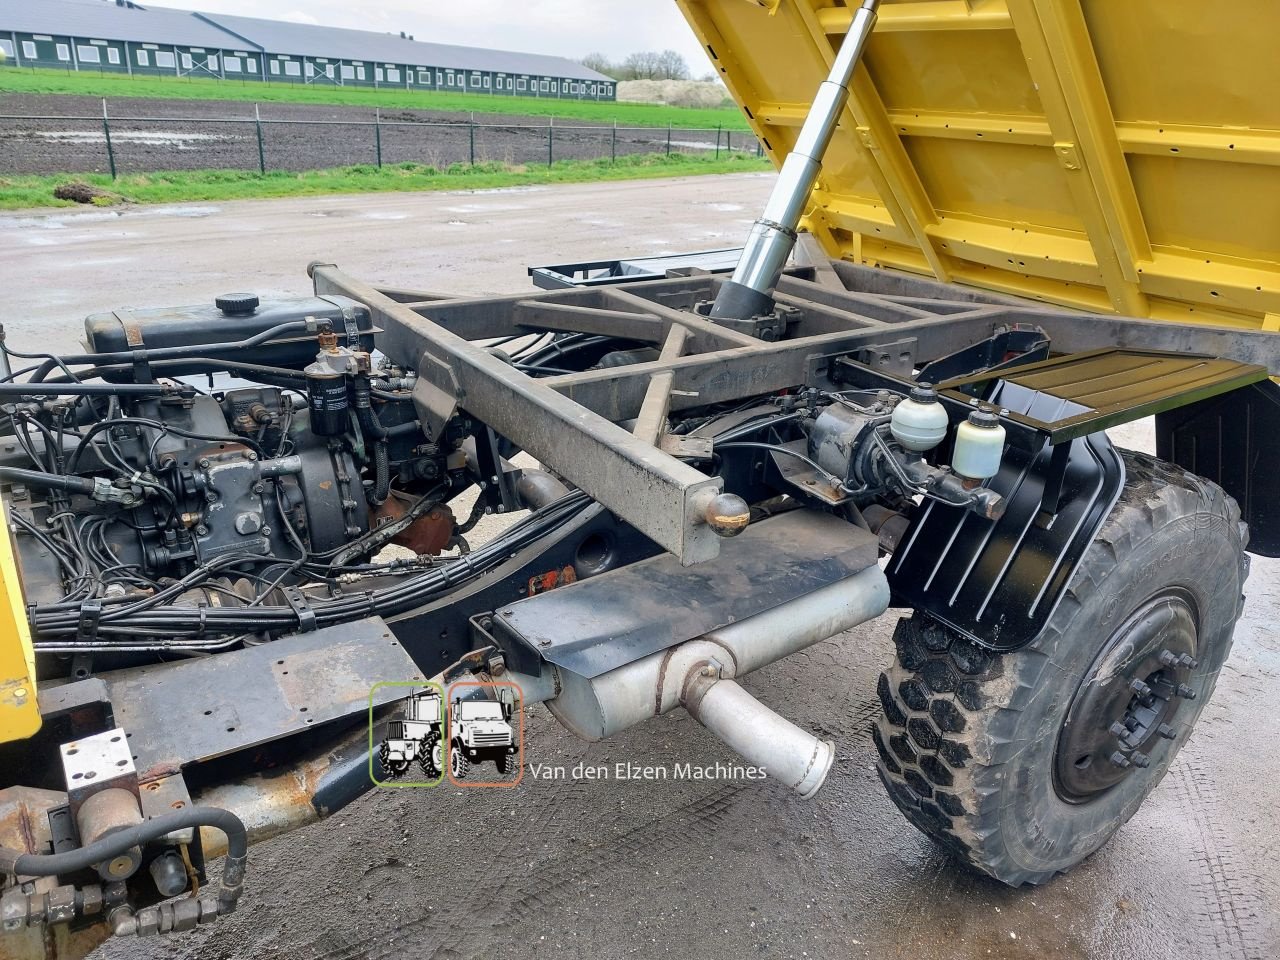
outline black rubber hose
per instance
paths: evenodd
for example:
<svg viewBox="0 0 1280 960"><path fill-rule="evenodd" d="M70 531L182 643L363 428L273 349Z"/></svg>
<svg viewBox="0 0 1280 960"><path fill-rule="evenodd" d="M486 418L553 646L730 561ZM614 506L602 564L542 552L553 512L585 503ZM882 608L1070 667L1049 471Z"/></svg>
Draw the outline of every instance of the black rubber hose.
<svg viewBox="0 0 1280 960"><path fill-rule="evenodd" d="M70 355L64 355L57 358L66 364L111 364L132 362L136 357L150 361L199 356L203 353L235 352L252 348L286 333L305 331L309 325L308 320L284 322L240 341L190 344L191 345L150 349L141 347L136 350ZM30 355L9 351L9 355L25 359L34 359L41 355ZM57 361L46 361L50 371ZM34 379L43 379L39 370ZM47 371L42 364L41 370L47 375Z"/></svg>
<svg viewBox="0 0 1280 960"><path fill-rule="evenodd" d="M250 377L264 377L305 383L305 375L301 370L252 363L199 356L184 359L156 361L150 364L152 371L156 374L176 367L189 368L196 366L207 368L208 372L221 372L240 373ZM76 376L82 380L90 380L116 373L130 373L134 370L132 364L120 363L97 366L77 372ZM56 384L68 382L66 376L40 382ZM119 385L109 384L104 387L104 392L116 392Z"/></svg>
<svg viewBox="0 0 1280 960"><path fill-rule="evenodd" d="M164 384L101 384L67 383L50 384L41 382L0 383L0 397L15 396L86 396L123 395L151 397L177 393L179 388Z"/></svg>
<svg viewBox="0 0 1280 960"><path fill-rule="evenodd" d="M366 377L356 378L353 389L355 411L365 444L373 446L372 456L375 478L374 487L369 499L374 506L380 505L386 501L390 491L390 480L389 459L386 441L388 435L372 407L370 385Z"/></svg>
<svg viewBox="0 0 1280 960"><path fill-rule="evenodd" d="M373 457L375 478L374 488L369 499L374 506L382 505L388 498L390 491L390 472L388 448L386 440L377 440L374 445Z"/></svg>
<svg viewBox="0 0 1280 960"><path fill-rule="evenodd" d="M34 470L15 467L0 467L0 480L81 494L92 494L95 488L95 481L89 478L74 476L61 476Z"/></svg>
<svg viewBox="0 0 1280 960"><path fill-rule="evenodd" d="M31 854L0 848L0 872L39 877L59 876L90 868L95 864L114 858L136 846L142 846L175 831L206 826L221 830L227 838L227 851L218 897L221 912L231 912L240 895L243 882L248 845L247 831L242 821L229 811L213 807L195 806L147 820L139 824L112 832L96 842L69 852L57 854Z"/></svg>

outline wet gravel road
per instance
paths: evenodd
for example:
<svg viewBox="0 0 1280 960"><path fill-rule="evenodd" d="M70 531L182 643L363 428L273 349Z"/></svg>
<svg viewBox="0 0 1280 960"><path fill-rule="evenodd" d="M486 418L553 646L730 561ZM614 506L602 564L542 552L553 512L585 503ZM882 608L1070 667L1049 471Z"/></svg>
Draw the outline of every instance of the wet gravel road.
<svg viewBox="0 0 1280 960"><path fill-rule="evenodd" d="M456 163L494 161L515 164L545 164L550 154L555 159L588 159L667 151L668 129L619 127L615 136L610 124L576 120L557 122L552 132L545 117L476 113L474 133L467 113L394 109L381 111L381 153L384 164L415 162L441 167ZM248 102L112 98L109 102L111 141L119 173L204 169L258 170L259 160L254 105ZM109 172L101 99L84 96L0 93L0 117L72 117L66 120L0 119L0 175ZM263 160L267 170L311 170L377 162L378 148L374 107L262 103ZM671 136L671 152L714 152L718 130L676 130ZM755 150L755 140L741 130L721 139L725 148Z"/></svg>
<svg viewBox="0 0 1280 960"><path fill-rule="evenodd" d="M1280 562L1255 560L1235 648L1199 725L1162 785L1114 841L1072 873L1038 889L1012 891L958 867L896 814L875 777L868 725L877 708L873 681L890 654L891 614L748 678L748 689L795 721L836 741L839 756L823 790L809 802L772 784L742 781L536 780L528 773L516 789L375 791L331 820L254 847L242 909L210 929L172 940L109 944L99 958L482 958L671 956L735 959L747 956L924 960L1175 960L1264 960L1280 955L1280 859L1277 848L1280 657ZM227 288L304 292L304 262L321 256L375 279L471 293L524 290L523 264L632 250L655 251L717 246L740 234L769 189L767 176L494 193L327 198L216 205L195 212L127 211L117 215L44 214L0 219L0 262L25 280L9 292L10 340L71 346L83 314L112 305L201 301ZM732 762L729 752L680 711L599 745L580 743L535 706L527 716L528 760L558 766ZM1121 442L1142 448L1151 438L1142 425L1123 432Z"/></svg>

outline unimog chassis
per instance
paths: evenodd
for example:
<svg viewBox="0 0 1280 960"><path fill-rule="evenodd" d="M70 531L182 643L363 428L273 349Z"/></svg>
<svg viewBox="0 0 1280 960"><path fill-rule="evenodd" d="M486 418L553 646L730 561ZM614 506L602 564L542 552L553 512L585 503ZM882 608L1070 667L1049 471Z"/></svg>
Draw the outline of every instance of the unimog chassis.
<svg viewBox="0 0 1280 960"><path fill-rule="evenodd" d="M730 279L704 273L484 299L370 285L327 263L310 265L315 297L264 304L243 293L219 298L216 310L122 311L89 319L89 353L58 357L6 348L1 398L9 421L0 474L13 539L0 538L10 635L0 647L0 915L4 955L81 955L103 937L183 932L236 909L251 842L334 813L383 778L370 749L397 715L397 689L379 681L504 681L581 736L597 740L679 706L745 758L806 798L822 786L834 749L757 702L736 679L898 606L915 610L895 632L896 657L879 678L879 775L906 818L966 862L1008 884L1042 883L1100 848L1161 781L1212 692L1241 609L1248 550L1280 553L1278 344L1274 333L1083 314L836 260L783 270L878 4L865 0ZM1115 449L1105 429L1154 415L1158 458ZM529 514L473 550L464 537L487 512ZM449 507L465 491L479 493L465 520ZM205 860L226 853L217 882L205 884Z"/></svg>

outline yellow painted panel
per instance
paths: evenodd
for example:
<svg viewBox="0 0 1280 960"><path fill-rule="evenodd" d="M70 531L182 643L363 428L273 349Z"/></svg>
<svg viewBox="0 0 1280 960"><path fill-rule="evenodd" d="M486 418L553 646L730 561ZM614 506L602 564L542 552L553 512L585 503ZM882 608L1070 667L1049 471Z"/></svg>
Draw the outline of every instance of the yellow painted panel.
<svg viewBox="0 0 1280 960"><path fill-rule="evenodd" d="M1016 227L1079 231L1083 237L1084 227L1074 207L1071 194L1056 156L1051 149L1020 145L912 137L906 140L907 150L938 212L945 215L1000 222Z"/></svg>
<svg viewBox="0 0 1280 960"><path fill-rule="evenodd" d="M1280 54L1276 48L1280 33L1280 4L1273 0L1232 0L1228 3L1198 3L1179 0L1083 0L1084 14L1117 121L1157 121L1163 123L1280 129Z"/></svg>
<svg viewBox="0 0 1280 960"><path fill-rule="evenodd" d="M1280 311L1280 92L1280 1L1242 0L1218 6L1166 0L882 0L881 20L854 85L857 94L836 135L810 208L817 235L830 254L1089 310L1271 330ZM701 39L716 51L718 68L780 165L849 22L852 0L677 0Z"/></svg>
<svg viewBox="0 0 1280 960"><path fill-rule="evenodd" d="M1153 246L1163 245L1204 252L1206 260L1218 256L1245 259L1275 266L1280 257L1280 171L1274 167L1250 164L1232 164L1229 176L1220 175L1223 164L1173 155L1157 156L1130 156L1129 164L1147 224L1148 235Z"/></svg>
<svg viewBox="0 0 1280 960"><path fill-rule="evenodd" d="M1039 99L1024 64L1016 36L1012 31L927 31L872 34L865 56L887 107L892 111L978 112L1017 115L1041 115Z"/></svg>
<svg viewBox="0 0 1280 960"><path fill-rule="evenodd" d="M21 587L8 528L7 515L0 504L0 517L4 517L6 530L0 531L0 743L27 738L40 729L41 721L37 704L33 651Z"/></svg>

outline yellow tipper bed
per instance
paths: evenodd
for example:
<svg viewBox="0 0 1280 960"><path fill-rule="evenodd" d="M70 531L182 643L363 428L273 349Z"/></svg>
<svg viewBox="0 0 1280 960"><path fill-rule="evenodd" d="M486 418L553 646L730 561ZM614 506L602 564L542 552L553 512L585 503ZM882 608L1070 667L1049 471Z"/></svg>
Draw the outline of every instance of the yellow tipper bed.
<svg viewBox="0 0 1280 960"><path fill-rule="evenodd" d="M1280 331L1280 2L1264 0L1209 4L1187 0L886 0L807 213L808 225L831 255L1098 312ZM775 162L781 164L851 19L851 8L830 0L677 0Z"/></svg>
<svg viewBox="0 0 1280 960"><path fill-rule="evenodd" d="M37 731L41 724L37 703L34 666L34 656L24 603L8 529L0 531L0 743L26 738ZM0 514L7 528L7 516L0 506Z"/></svg>

